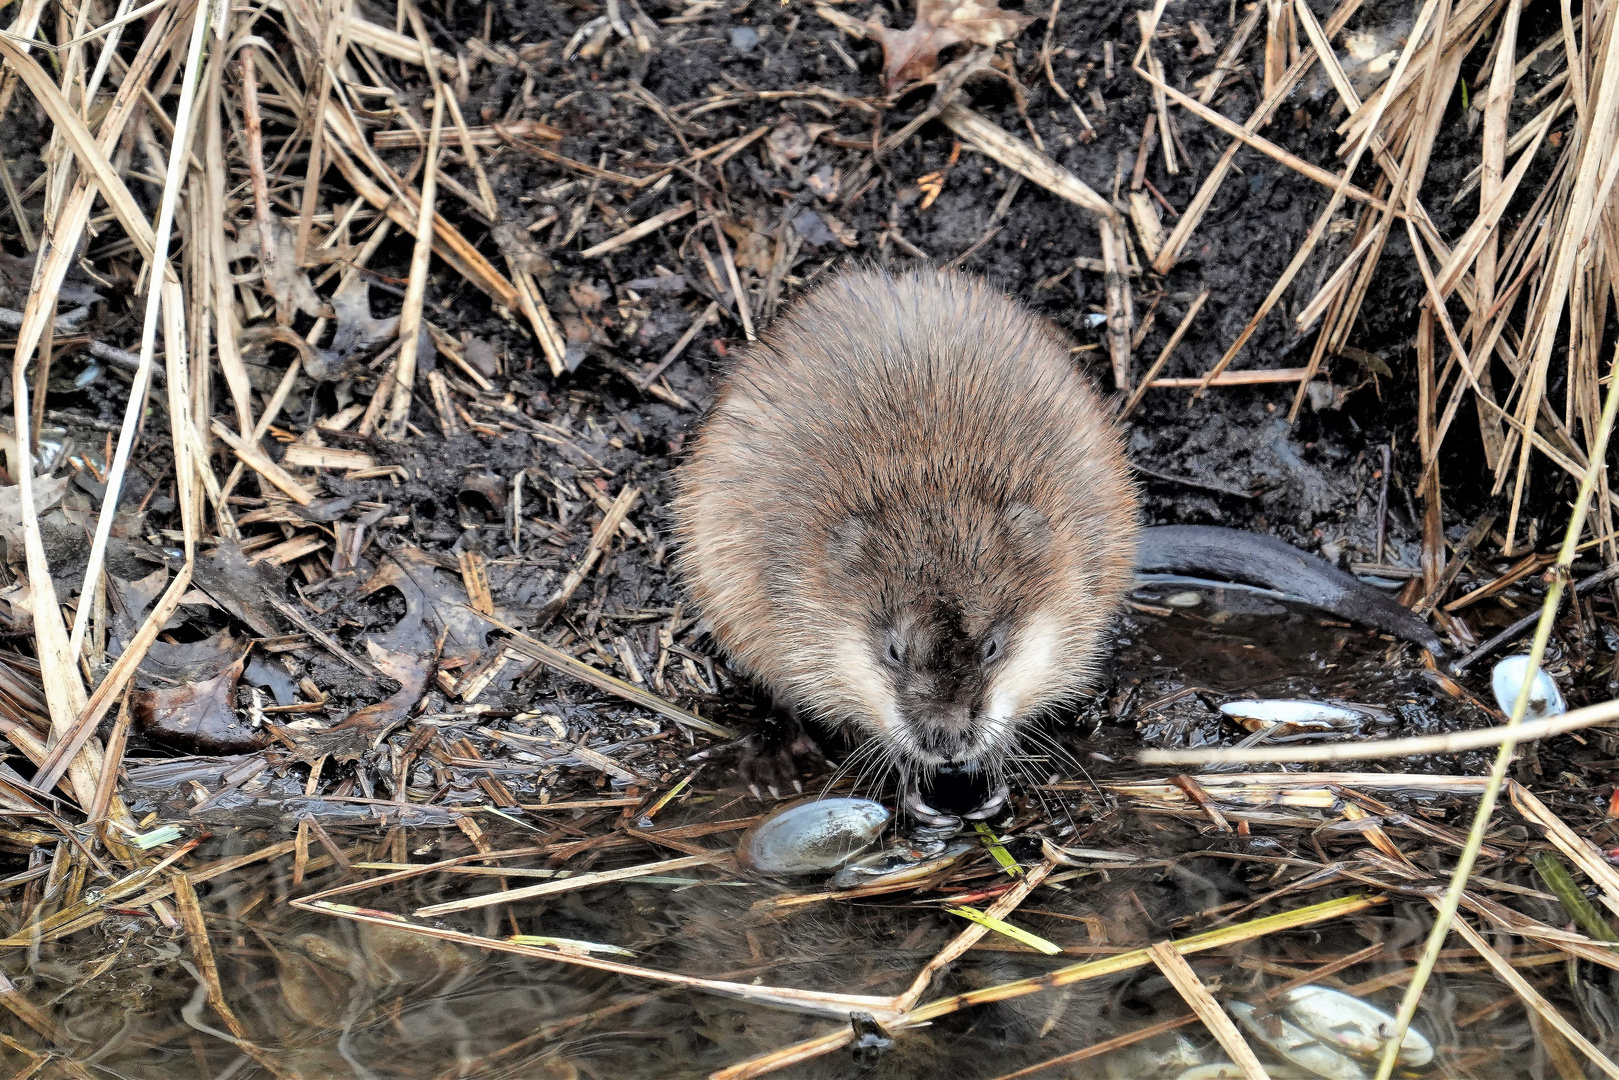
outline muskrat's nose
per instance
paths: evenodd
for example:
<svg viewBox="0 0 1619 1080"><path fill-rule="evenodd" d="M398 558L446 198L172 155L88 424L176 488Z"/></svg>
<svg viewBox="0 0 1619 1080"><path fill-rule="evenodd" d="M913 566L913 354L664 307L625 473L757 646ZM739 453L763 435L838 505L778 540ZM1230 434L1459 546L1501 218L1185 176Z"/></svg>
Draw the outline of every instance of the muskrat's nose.
<svg viewBox="0 0 1619 1080"><path fill-rule="evenodd" d="M970 756L967 752L973 740L973 714L969 708L955 705L942 705L931 710L918 720L916 733L919 744L928 752L952 762L966 761Z"/></svg>

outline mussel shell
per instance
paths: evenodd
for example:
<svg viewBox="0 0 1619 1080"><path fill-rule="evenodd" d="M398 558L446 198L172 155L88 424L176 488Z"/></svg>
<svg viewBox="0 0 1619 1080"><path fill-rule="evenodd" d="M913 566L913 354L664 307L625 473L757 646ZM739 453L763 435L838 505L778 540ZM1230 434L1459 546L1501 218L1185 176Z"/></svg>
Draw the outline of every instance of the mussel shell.
<svg viewBox="0 0 1619 1080"><path fill-rule="evenodd" d="M1289 1061L1327 1080L1367 1080L1367 1073L1353 1060L1290 1021L1287 1015L1278 1012L1257 1018L1257 1008L1245 1002L1227 1001L1226 1008L1254 1039Z"/></svg>
<svg viewBox="0 0 1619 1080"><path fill-rule="evenodd" d="M837 872L829 882L830 887L841 889L901 883L921 879L944 869L972 848L973 844L958 842L934 851L919 850L911 845L902 844L850 862Z"/></svg>
<svg viewBox="0 0 1619 1080"><path fill-rule="evenodd" d="M1280 1002L1288 1019L1317 1038L1357 1056L1370 1058L1380 1053L1385 1039L1395 1030L1396 1018L1362 1000L1326 987L1309 985L1294 989L1281 997ZM1424 1065L1433 1060L1434 1050L1429 1040L1416 1030L1408 1028L1397 1061L1402 1065L1414 1067Z"/></svg>
<svg viewBox="0 0 1619 1080"><path fill-rule="evenodd" d="M851 798L833 798L795 802L774 810L748 830L737 845L738 864L757 873L773 876L794 876L833 871L867 849L877 839L892 813L875 801Z"/></svg>
<svg viewBox="0 0 1619 1080"><path fill-rule="evenodd" d="M1264 726L1278 726L1293 725L1333 731L1353 730L1366 719L1365 715L1355 710L1341 706L1306 700L1269 699L1265 700L1243 700L1228 702L1220 706L1221 713L1233 719L1257 721Z"/></svg>
<svg viewBox="0 0 1619 1080"><path fill-rule="evenodd" d="M1502 712L1510 716L1529 670L1529 655L1515 654L1502 659L1492 670L1492 690L1497 703ZM1555 681L1543 670L1536 669L1524 718L1532 720L1563 714L1567 707Z"/></svg>

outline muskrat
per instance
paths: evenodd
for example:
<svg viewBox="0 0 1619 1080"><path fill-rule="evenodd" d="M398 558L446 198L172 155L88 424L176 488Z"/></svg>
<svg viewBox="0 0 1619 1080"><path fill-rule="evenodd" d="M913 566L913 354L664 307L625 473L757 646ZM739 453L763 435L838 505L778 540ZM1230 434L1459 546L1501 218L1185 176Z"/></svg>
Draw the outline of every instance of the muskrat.
<svg viewBox="0 0 1619 1080"><path fill-rule="evenodd" d="M876 753L911 777L964 768L998 777L1024 725L1093 688L1106 659L1108 635L1138 561L1138 499L1113 413L1071 361L1069 344L1056 328L971 276L933 268L898 273L848 271L802 296L735 359L677 477L678 566L692 597L731 664L767 687L792 717L807 715L873 735ZM1421 620L1328 565L1276 541L1224 529L1191 529L1180 546L1148 543L1150 570L1230 574L1213 533L1261 543L1226 544L1244 582L1275 585L1275 547L1314 564L1290 590L1347 616L1438 643Z"/></svg>

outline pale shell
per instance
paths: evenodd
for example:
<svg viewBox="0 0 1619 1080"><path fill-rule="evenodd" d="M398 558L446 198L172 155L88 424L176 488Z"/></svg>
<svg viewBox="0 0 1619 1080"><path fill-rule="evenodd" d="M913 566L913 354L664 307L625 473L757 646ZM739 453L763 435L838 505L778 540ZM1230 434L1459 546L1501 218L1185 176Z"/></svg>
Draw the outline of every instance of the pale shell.
<svg viewBox="0 0 1619 1080"><path fill-rule="evenodd" d="M1282 996L1280 1000L1288 1018L1315 1037L1359 1057L1372 1058L1382 1052L1383 1041L1395 1030L1396 1018L1365 1001L1326 987L1310 985L1297 988ZM1434 1053L1431 1043L1418 1030L1407 1028L1397 1061L1402 1065L1414 1067L1425 1065L1433 1059Z"/></svg>
<svg viewBox="0 0 1619 1080"><path fill-rule="evenodd" d="M1326 1080L1366 1080L1367 1074L1355 1061L1322 1042L1318 1037L1290 1022L1285 1014L1272 1014L1261 1019L1255 1018L1256 1008L1244 1002L1231 1001L1226 1003L1226 1008L1255 1039L1289 1061ZM1273 1029L1280 1032L1275 1038L1270 1034Z"/></svg>
<svg viewBox="0 0 1619 1080"><path fill-rule="evenodd" d="M907 845L887 849L850 862L835 874L828 884L833 888L841 889L901 883L921 879L947 867L974 846L967 843L955 843L934 854L924 855Z"/></svg>
<svg viewBox="0 0 1619 1080"><path fill-rule="evenodd" d="M1529 655L1517 654L1505 658L1495 665L1492 674L1492 692L1501 711L1510 717L1529 669ZM1536 669L1523 720L1541 719L1565 713L1567 707L1555 681L1543 670Z"/></svg>
<svg viewBox="0 0 1619 1080"><path fill-rule="evenodd" d="M1324 733L1356 730L1366 719L1364 714L1346 707L1307 700L1266 699L1227 702L1220 707L1223 714L1237 721L1249 730L1279 729L1277 734Z"/></svg>
<svg viewBox="0 0 1619 1080"><path fill-rule="evenodd" d="M749 829L738 842L737 859L743 867L764 875L787 876L821 873L835 870L868 848L877 839L892 813L880 804L867 799L835 798L797 802L776 809Z"/></svg>

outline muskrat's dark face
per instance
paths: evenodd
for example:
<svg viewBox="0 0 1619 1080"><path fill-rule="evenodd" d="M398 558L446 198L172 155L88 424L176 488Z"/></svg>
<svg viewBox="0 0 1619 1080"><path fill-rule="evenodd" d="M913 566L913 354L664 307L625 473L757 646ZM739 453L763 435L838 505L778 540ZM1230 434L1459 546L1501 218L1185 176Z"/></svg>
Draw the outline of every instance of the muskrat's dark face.
<svg viewBox="0 0 1619 1080"><path fill-rule="evenodd" d="M834 676L859 706L840 710L882 741L900 767L931 771L942 767L984 765L995 771L1016 744L1016 728L1040 709L1059 679L1060 624L1043 609L1041 599L1054 568L1048 554L1050 531L1045 519L1029 506L1018 504L960 511L918 529L916 519L875 514L851 518L829 544L828 561L834 569L826 583L844 631L839 634Z"/></svg>
<svg viewBox="0 0 1619 1080"><path fill-rule="evenodd" d="M1012 619L968 618L948 603L934 602L924 610L900 612L881 634L881 661L891 685L895 717L913 756L925 765L960 765L978 760L997 737L1004 720L995 717L990 696L995 674L1005 663Z"/></svg>

